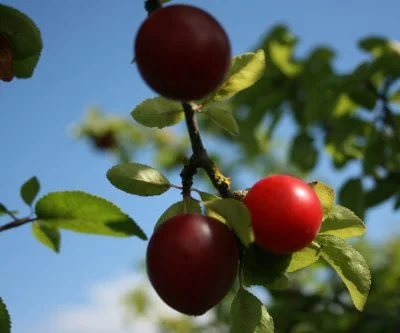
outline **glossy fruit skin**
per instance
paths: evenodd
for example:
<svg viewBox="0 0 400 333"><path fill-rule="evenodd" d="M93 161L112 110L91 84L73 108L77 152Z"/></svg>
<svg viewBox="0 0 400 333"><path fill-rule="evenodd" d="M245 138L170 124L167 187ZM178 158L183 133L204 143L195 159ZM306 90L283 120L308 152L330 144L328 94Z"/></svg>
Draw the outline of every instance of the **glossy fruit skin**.
<svg viewBox="0 0 400 333"><path fill-rule="evenodd" d="M252 226L257 244L266 250L277 253L293 253L307 246L315 238L319 231L321 225L323 213L320 201L313 189L305 182L297 178L287 175L275 175L264 178L253 185L246 196L243 201L251 213Z"/></svg>
<svg viewBox="0 0 400 333"><path fill-rule="evenodd" d="M223 82L231 63L231 49L228 37L222 26L211 15L199 8L187 5L172 5L157 10L150 15L140 27L135 40L135 55L137 66L142 77L152 89L164 97L175 100L186 101L200 99L213 92Z"/></svg>
<svg viewBox="0 0 400 333"><path fill-rule="evenodd" d="M237 273L239 254L238 246L234 234L221 222L213 218L196 214L182 214L167 220L158 227L149 241L146 258L147 264L147 270L150 281L157 293L164 302L174 309L182 313L190 315L201 315L220 302L230 289Z"/></svg>

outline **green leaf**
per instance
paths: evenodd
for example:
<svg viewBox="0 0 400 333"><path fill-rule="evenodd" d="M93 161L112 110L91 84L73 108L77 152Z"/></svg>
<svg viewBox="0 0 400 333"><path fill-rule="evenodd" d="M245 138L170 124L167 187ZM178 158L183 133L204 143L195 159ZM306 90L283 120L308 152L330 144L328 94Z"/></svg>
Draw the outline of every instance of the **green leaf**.
<svg viewBox="0 0 400 333"><path fill-rule="evenodd" d="M7 210L8 211L6 207L1 203L0 204L0 215L1 215L7 214Z"/></svg>
<svg viewBox="0 0 400 333"><path fill-rule="evenodd" d="M232 302L230 314L231 314L231 333L274 333L274 328L273 320L267 310L259 300L253 295L242 288L240 288Z"/></svg>
<svg viewBox="0 0 400 333"><path fill-rule="evenodd" d="M377 179L375 186L366 193L365 196L366 206L371 207L377 205L387 200L397 193L398 193L399 189L400 179L400 172L396 173L394 172L388 174L385 178L381 179Z"/></svg>
<svg viewBox="0 0 400 333"><path fill-rule="evenodd" d="M373 130L366 139L367 141L365 147L363 162L363 170L365 174L374 175L377 167L380 165L385 163L385 140L381 132L377 131L378 130Z"/></svg>
<svg viewBox="0 0 400 333"><path fill-rule="evenodd" d="M365 203L362 182L360 178L351 178L341 187L339 194L339 200L342 205L349 208L350 210L354 211L357 216L363 218L365 209Z"/></svg>
<svg viewBox="0 0 400 333"><path fill-rule="evenodd" d="M108 169L107 176L108 180L117 188L125 192L142 196L148 196L159 195L167 191L170 187L170 183L166 177L159 171L146 165L131 163L124 163L115 166L109 170Z"/></svg>
<svg viewBox="0 0 400 333"><path fill-rule="evenodd" d="M251 86L261 78L265 70L265 55L263 50L259 50L254 53L245 53L233 58L231 68L224 83L222 85L217 91L213 97L214 100L219 101L227 99L235 95L239 92Z"/></svg>
<svg viewBox="0 0 400 333"><path fill-rule="evenodd" d="M396 78L400 76L400 53L395 51L391 51L391 52L384 53L384 54L373 61L372 66L372 70L376 72L380 72L384 74L384 75L388 75Z"/></svg>
<svg viewBox="0 0 400 333"><path fill-rule="evenodd" d="M293 253L291 257L289 265L286 270L288 272L293 272L308 266L312 264L318 260L320 256L321 252L321 251L313 247L309 246L307 246L301 250Z"/></svg>
<svg viewBox="0 0 400 333"><path fill-rule="evenodd" d="M16 216L19 212L15 210L11 211L9 211L1 202L0 204L0 216L5 215L9 215L9 213L10 213L15 216L15 214Z"/></svg>
<svg viewBox="0 0 400 333"><path fill-rule="evenodd" d="M174 125L180 122L184 118L184 114L182 105L178 102L172 101L162 97L157 97L152 99L148 99L139 104L131 113L132 117L139 123L145 126L150 127L154 127L161 128Z"/></svg>
<svg viewBox="0 0 400 333"><path fill-rule="evenodd" d="M317 237L317 241L322 245L322 257L339 275L349 291L350 295L355 306L360 311L362 311L365 305L369 293L371 282L371 275L367 264L362 255L353 248L344 240L332 235L321 235Z"/></svg>
<svg viewBox="0 0 400 333"><path fill-rule="evenodd" d="M30 206L34 200L38 193L40 189L40 184L37 178L36 176L32 177L23 184L20 190L20 194L23 200L26 204Z"/></svg>
<svg viewBox="0 0 400 333"><path fill-rule="evenodd" d="M0 298L0 332L3 333L11 333L11 321L10 316L8 312L7 308L1 297Z"/></svg>
<svg viewBox="0 0 400 333"><path fill-rule="evenodd" d="M29 58L33 56L39 56L43 46L40 31L32 20L25 14L11 7L0 4L0 31L6 34L11 45L13 53L13 60L20 60Z"/></svg>
<svg viewBox="0 0 400 333"><path fill-rule="evenodd" d="M222 103L209 103L203 108L202 113L206 115L212 119L218 126L227 131L233 135L239 135L239 128L237 123L231 111L226 109Z"/></svg>
<svg viewBox="0 0 400 333"><path fill-rule="evenodd" d="M200 214L202 213L200 205L197 201L192 199L188 199L186 203L186 210L185 212L184 201L180 201L175 203L168 208L160 217L154 227L154 229L158 228L160 224L169 219L177 215L187 213L196 213Z"/></svg>
<svg viewBox="0 0 400 333"><path fill-rule="evenodd" d="M400 89L398 90L391 95L390 100L390 101L394 103L399 103L400 105Z"/></svg>
<svg viewBox="0 0 400 333"><path fill-rule="evenodd" d="M385 38L377 36L372 36L360 40L358 44L360 48L361 49L368 52L374 54L372 55L378 56L380 55L388 48L389 44L388 40Z"/></svg>
<svg viewBox="0 0 400 333"><path fill-rule="evenodd" d="M221 199L221 198L214 194L208 193L209 192L198 191L199 194L201 199L203 202L208 201L216 200Z"/></svg>
<svg viewBox="0 0 400 333"><path fill-rule="evenodd" d="M315 181L308 184L312 187L315 192L320 200L322 206L324 218L326 218L326 217L333 208L335 204L335 194L333 188L332 188L324 183L319 181Z"/></svg>
<svg viewBox="0 0 400 333"><path fill-rule="evenodd" d="M366 230L365 226L361 219L358 217L349 209L339 205L336 205L329 214L322 224L319 234L327 234L336 236L342 238L349 238L358 236L362 236Z"/></svg>
<svg viewBox="0 0 400 333"><path fill-rule="evenodd" d="M317 162L318 158L318 151L314 144L314 140L311 136L306 133L299 133L293 140L290 149L289 154L289 158L292 164L299 168L302 172L308 172L312 170L315 166Z"/></svg>
<svg viewBox="0 0 400 333"><path fill-rule="evenodd" d="M15 76L19 78L28 78L32 76L40 57L39 55L33 55L31 57L13 61L13 71Z"/></svg>
<svg viewBox="0 0 400 333"><path fill-rule="evenodd" d="M35 238L44 245L57 253L61 252L60 251L60 247L61 235L59 229L54 227L49 224L46 224L38 222L34 222L33 224L32 222L32 231Z"/></svg>
<svg viewBox="0 0 400 333"><path fill-rule="evenodd" d="M48 224L52 227L65 229L77 232L101 235L120 237L136 236L144 240L146 236L136 223L116 206L110 202L102 198L80 191L67 191L65 192L52 192L38 200L36 204L35 211L38 218L38 223Z"/></svg>
<svg viewBox="0 0 400 333"><path fill-rule="evenodd" d="M216 200L204 202L205 207L210 210L216 213L224 219L226 223L230 226L241 241L245 246L249 246L254 240L254 236L251 225L251 221L250 214L246 206L241 202L237 200L233 199L222 199L220 200Z"/></svg>
<svg viewBox="0 0 400 333"><path fill-rule="evenodd" d="M275 290L281 290L286 289L289 287L290 283L288 277L285 275L283 275L281 276L272 282L267 284L266 286L268 289Z"/></svg>
<svg viewBox="0 0 400 333"><path fill-rule="evenodd" d="M271 41L269 45L269 51L271 59L280 70L287 76L292 77L296 75L302 71L302 66L298 63L292 60L293 53L293 48L295 43L291 42L287 43L282 43L279 41Z"/></svg>
<svg viewBox="0 0 400 333"><path fill-rule="evenodd" d="M270 252L268 252L259 247L255 244L252 244L245 252L242 258L242 266L244 282L246 286L260 285L265 286L282 277L289 265L291 260L291 255L285 254L277 254Z"/></svg>

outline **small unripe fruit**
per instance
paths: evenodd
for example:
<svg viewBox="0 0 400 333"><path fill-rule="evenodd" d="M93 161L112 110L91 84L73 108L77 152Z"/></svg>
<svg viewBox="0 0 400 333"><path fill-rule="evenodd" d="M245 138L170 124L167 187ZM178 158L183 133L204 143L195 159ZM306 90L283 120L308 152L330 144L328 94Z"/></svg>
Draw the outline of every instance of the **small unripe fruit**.
<svg viewBox="0 0 400 333"><path fill-rule="evenodd" d="M278 253L292 253L302 249L312 242L318 233L321 225L323 212L319 198L311 187L303 181L297 178L286 175L275 175L263 179L254 184L243 201L251 213L252 226L257 244L266 250Z"/></svg>
<svg viewBox="0 0 400 333"><path fill-rule="evenodd" d="M216 19L201 9L187 5L172 5L157 10L150 15L141 26L137 34L135 42L135 58L141 76L154 91L167 98L182 101L201 99L215 90L222 84L231 63L231 50L229 40L225 31Z"/></svg>
<svg viewBox="0 0 400 333"><path fill-rule="evenodd" d="M201 315L219 303L228 292L237 274L239 252L237 243L234 234L221 222L213 218L196 214L182 214L167 220L158 227L149 241L147 252L147 270L150 281L157 293L164 302L177 311L190 315Z"/></svg>

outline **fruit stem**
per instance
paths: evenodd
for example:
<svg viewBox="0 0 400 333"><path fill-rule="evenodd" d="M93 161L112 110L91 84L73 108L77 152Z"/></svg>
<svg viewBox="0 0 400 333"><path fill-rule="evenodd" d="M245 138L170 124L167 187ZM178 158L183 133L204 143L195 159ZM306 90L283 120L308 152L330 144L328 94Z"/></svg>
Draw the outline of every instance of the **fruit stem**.
<svg viewBox="0 0 400 333"><path fill-rule="evenodd" d="M189 195L193 182L193 178L196 173L198 168L204 169L216 189L217 189L222 198L229 198L234 197L230 191L230 178L223 175L221 171L212 161L209 157L206 150L203 145L193 105L189 103L182 103L184 111L186 123L192 147L192 155L187 163L185 164L181 174L183 190L182 194L185 196Z"/></svg>
<svg viewBox="0 0 400 333"><path fill-rule="evenodd" d="M160 1L158 0L146 0L145 3L145 8L149 15L154 11L161 8L162 6Z"/></svg>

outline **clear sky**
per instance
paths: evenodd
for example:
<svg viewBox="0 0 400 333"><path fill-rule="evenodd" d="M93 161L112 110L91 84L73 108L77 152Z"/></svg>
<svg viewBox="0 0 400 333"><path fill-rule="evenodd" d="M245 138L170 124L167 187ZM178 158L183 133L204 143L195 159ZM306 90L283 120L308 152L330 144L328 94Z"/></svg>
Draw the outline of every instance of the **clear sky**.
<svg viewBox="0 0 400 333"><path fill-rule="evenodd" d="M112 160L94 152L85 144L74 141L68 133L70 125L83 117L84 109L95 104L108 111L128 116L133 107L144 99L154 95L141 80L135 67L131 64L133 39L139 25L146 15L142 0L94 1L7 0L1 2L20 9L34 19L41 30L44 43L43 53L33 78L28 80L15 80L10 84L0 84L0 201L11 207L27 213L19 197L19 186L32 175L38 176L42 184L41 194L56 190L78 189L99 195L112 201L133 217L150 234L152 226L164 209L179 198L178 192L171 192L162 197L142 198L130 196L113 188L105 178L105 171L114 164ZM101 281L106 281L105 286L110 288L127 284L125 276L129 276L137 260L143 257L146 243L135 238L122 239L63 233L61 254L57 255L42 246L32 237L30 227L26 226L0 234L0 293L10 309L14 324L14 333L42 333L39 324L53 333L91 333L93 328L54 328L51 323L66 308L82 309L91 302L87 293ZM334 47L337 51L337 65L344 70L350 68L365 57L356 47L356 41L361 37L371 34L383 35L393 39L400 39L398 20L400 2L396 0L375 1L371 0L331 1L294 0L272 1L259 0L245 1L233 0L227 1L200 0L190 2L207 10L220 20L230 36L234 55L253 49L264 33L276 23L286 23L300 39L298 54L302 54L318 43ZM389 235L399 220L390 209L391 204L384 204L369 215L369 237L379 240ZM344 175L334 175L325 160L314 176L330 180L333 187L339 187ZM92 332L110 332L106 324ZM350 168L345 175L355 173L355 169ZM144 158L138 162L147 163ZM100 296L100 303L105 302Z"/></svg>

